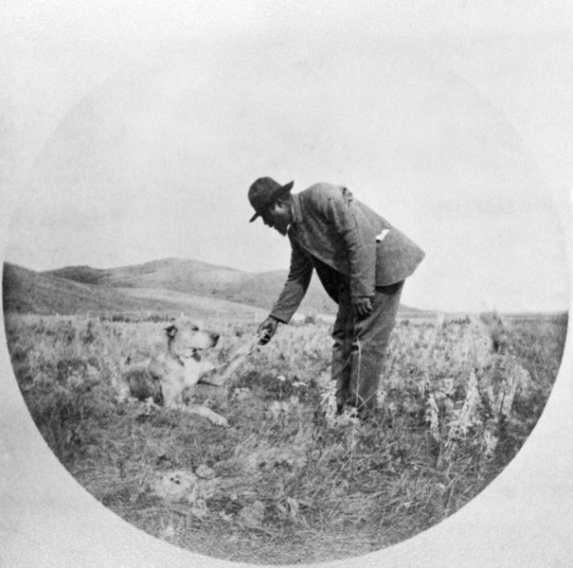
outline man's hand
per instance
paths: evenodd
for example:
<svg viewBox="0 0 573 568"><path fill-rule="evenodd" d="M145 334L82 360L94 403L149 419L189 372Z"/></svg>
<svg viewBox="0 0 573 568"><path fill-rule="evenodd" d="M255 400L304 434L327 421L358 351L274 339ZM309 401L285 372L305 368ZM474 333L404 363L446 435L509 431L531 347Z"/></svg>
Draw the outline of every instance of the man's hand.
<svg viewBox="0 0 573 568"><path fill-rule="evenodd" d="M257 333L260 337L259 344L264 345L269 342L276 332L279 322L280 321L270 316L261 323L257 329Z"/></svg>
<svg viewBox="0 0 573 568"><path fill-rule="evenodd" d="M354 296L351 298L351 302L354 315L357 319L362 319L369 315L373 310L370 297L364 296Z"/></svg>

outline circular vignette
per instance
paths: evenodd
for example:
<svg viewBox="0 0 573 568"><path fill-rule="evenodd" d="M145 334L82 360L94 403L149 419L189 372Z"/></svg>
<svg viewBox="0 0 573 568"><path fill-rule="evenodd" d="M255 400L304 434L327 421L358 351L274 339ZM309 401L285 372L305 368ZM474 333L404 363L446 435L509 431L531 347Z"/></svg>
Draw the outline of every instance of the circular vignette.
<svg viewBox="0 0 573 568"><path fill-rule="evenodd" d="M108 256L116 249L129 248L129 235L109 228L126 223L129 217L156 208L169 219L181 209L181 202L194 205L198 200L195 191L190 202L186 183L190 170L186 158L188 150L197 152L193 165L218 163L210 152L219 153L222 139L226 150L233 132L242 130L232 119L246 119L253 107L253 100L240 100L217 120L206 111L213 101L208 79L198 71L191 86L186 83L187 74L167 66L148 81L144 92L137 88L150 76L148 69L136 69L96 90L96 100L89 96L63 121L34 167L30 180L31 190L40 187L63 197L54 199L50 209L40 205L36 211L52 219L47 224L55 231L57 219L68 224L68 230L76 230L79 256L96 254L98 247ZM422 212L425 198L438 187L448 187L441 199L446 212L468 214L475 202L465 206L456 194L455 183L443 186L445 175L453 168L455 181L466 180L480 165L472 159L472 150L480 150L479 159L491 160L494 172L508 162L514 168L505 183L529 180L533 194L523 193L530 205L538 203L539 182L527 155L514 133L485 101L473 97L471 86L465 85L456 93L451 75L443 75L425 91L398 98L401 85L415 86L432 74L435 70L409 60L408 65L397 67L395 60L387 60L385 70L393 70L392 96L384 104L384 110L394 110L393 119L383 123L387 128L385 141L362 161L359 173L351 172L359 151L351 146L360 137L374 140L382 117L372 120L362 117L367 100L362 97L344 99L350 93L340 88L326 104L323 97L341 80L337 76L325 77L309 107L314 120L292 123L296 111L308 95L298 93L279 112L277 141L256 167L288 171L281 163L291 153L302 178L311 180L313 163L318 160L322 143L331 136L336 141L333 156L323 171L352 179L358 188L363 182L369 201L378 202L373 180L383 173L377 157L385 151L392 153L394 167L390 172L401 190L440 162L443 168L428 187L419 191L409 204L415 212ZM412 133L422 131L426 137L421 147L428 149L441 135L448 134L452 145L431 156L430 164L419 160L410 161L404 150L394 147L401 119L407 114L407 103L411 103L420 117L427 116L424 128L410 123L410 131L400 136L418 148L421 140ZM219 243L213 219L221 218L218 204L224 195L233 211L243 209L244 194L215 194L208 192L218 180L208 171L196 174L205 190L199 193L206 222L202 224L194 218L209 242ZM152 229L165 224L146 222L145 227L131 227L136 242L142 242L142 236L151 234L174 246L178 232L186 233L188 220L167 223L170 231ZM257 151L241 137L234 141L246 154L233 158L232 166L222 174L225 180L252 178L256 168L248 164L250 153ZM198 132L210 132L198 142L185 139L184 119L194 116L186 97L191 91L197 98L193 101L206 106L199 121L207 122L211 128L195 124ZM345 108L363 128L344 137L345 123L337 120L335 111L349 101ZM43 252L46 257L55 257L69 242L62 232ZM172 165L178 174L168 177L168 189L150 174ZM484 116L498 145L493 151L487 146L491 139L479 140ZM263 115L252 128L264 141L270 119ZM235 90L247 95L251 92L244 83L244 75L234 69ZM70 375L94 372L81 362L68 362ZM464 114L464 100L469 97L476 115L468 117ZM504 196L506 208L522 202L521 196ZM249 237L238 236L240 229L230 228L233 240L249 244ZM169 542L177 533L177 528L166 524L164 537ZM203 255L210 255L211 246L201 242L195 245ZM387 198L391 205L400 205L400 190ZM255 76L265 68L259 60L250 71ZM39 233L32 242L36 246L47 242ZM433 115L422 105L434 102ZM463 144L463 134L471 133L471 142ZM279 81L271 92L275 94L284 86ZM487 200L488 192L477 196L477 202ZM148 254L161 253L163 249L150 248ZM299 78L310 71L293 71ZM16 220L16 224L30 214L29 210ZM178 254L186 256L189 249L178 249ZM453 109L454 119L448 120L448 109ZM161 208L163 200L176 204ZM408 164L408 176L399 176ZM165 141L172 138L174 144L170 147ZM369 88L364 97L374 96ZM306 142L316 136L320 142ZM323 132L330 122L332 131ZM445 131L439 120L447 121ZM365 171L375 171L371 179ZM116 192L121 181L123 191Z"/></svg>

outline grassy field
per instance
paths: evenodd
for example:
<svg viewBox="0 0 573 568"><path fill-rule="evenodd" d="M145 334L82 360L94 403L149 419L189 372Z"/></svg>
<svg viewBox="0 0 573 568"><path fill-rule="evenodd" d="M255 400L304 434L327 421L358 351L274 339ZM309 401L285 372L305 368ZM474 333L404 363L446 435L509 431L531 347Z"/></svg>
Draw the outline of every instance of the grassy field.
<svg viewBox="0 0 573 568"><path fill-rule="evenodd" d="M150 534L184 548L215 557L255 563L288 563L324 561L370 552L408 538L446 518L474 497L509 463L532 430L543 409L557 373L563 349L567 322L566 316L505 320L494 314L450 320L400 320L393 335L379 396L382 413L375 421L362 423L352 416L336 417L329 373L331 343L328 323L311 321L281 328L272 342L254 352L240 368L229 388L203 393L206 403L229 418L230 429L214 426L206 420L150 404L118 399L116 385L129 356L132 362L142 361L164 345L162 322L90 321L75 317L6 316L6 329L11 357L20 388L38 428L57 457L87 490L121 517ZM236 349L252 339L256 323L211 323L223 335L211 358L221 363ZM188 491L175 494L175 485Z"/></svg>

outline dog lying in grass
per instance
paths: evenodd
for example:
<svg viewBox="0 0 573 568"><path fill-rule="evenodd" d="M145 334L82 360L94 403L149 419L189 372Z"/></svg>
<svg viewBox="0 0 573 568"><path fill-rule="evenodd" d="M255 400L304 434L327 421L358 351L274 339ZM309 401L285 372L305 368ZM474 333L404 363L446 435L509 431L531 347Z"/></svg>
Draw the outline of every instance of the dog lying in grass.
<svg viewBox="0 0 573 568"><path fill-rule="evenodd" d="M203 405L192 403L187 405L183 401L184 394L188 394L199 382L222 387L259 341L258 337L235 352L227 363L217 367L202 357L202 352L216 346L219 339L218 334L203 330L195 324L173 324L165 329L167 340L167 351L154 356L149 363L132 367L123 374L121 391L141 400L153 399L155 403L207 418L215 425L228 426L227 419Z"/></svg>

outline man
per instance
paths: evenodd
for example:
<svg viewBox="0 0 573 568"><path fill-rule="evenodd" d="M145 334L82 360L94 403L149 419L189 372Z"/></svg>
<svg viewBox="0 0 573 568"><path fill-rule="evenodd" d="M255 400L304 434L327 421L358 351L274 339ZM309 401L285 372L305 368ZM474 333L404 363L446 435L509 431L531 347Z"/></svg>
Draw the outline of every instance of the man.
<svg viewBox="0 0 573 568"><path fill-rule="evenodd" d="M274 336L279 323L288 323L301 303L315 269L328 295L339 305L333 330L332 379L336 381L336 400L339 414L348 405L356 408L360 416L368 417L376 410L377 393L386 350L395 321L405 278L411 275L424 256L424 252L402 233L360 201L345 187L320 182L297 194L291 194L292 182L283 186L271 178L263 177L255 181L249 189L248 198L256 213L250 223L260 216L266 225L289 237L292 251L289 274L283 290L267 319L260 324L261 344L267 343Z"/></svg>

